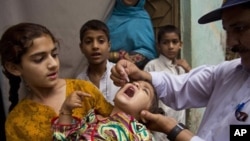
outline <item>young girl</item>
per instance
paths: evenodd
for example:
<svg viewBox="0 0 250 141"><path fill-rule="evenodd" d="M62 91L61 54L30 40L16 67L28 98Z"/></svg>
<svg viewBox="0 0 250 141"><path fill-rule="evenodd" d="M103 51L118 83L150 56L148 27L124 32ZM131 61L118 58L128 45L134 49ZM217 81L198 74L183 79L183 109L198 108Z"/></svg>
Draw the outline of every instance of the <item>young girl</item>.
<svg viewBox="0 0 250 141"><path fill-rule="evenodd" d="M72 95L66 100L61 108L66 114L60 116L52 120L52 127L54 131L54 140L89 140L93 141L96 140L123 141L127 140L132 141L141 141L152 140L152 136L145 126L139 122L140 118L140 112L143 110L148 110L154 113L158 112L158 101L153 88L151 84L145 81L137 81L132 83L128 83L121 88L117 93L114 100L115 105L113 110L109 117L103 117L93 110L90 111L88 115L82 120L76 117L72 117L71 113L72 109L81 107L80 101L85 98L82 96L76 94Z"/></svg>
<svg viewBox="0 0 250 141"><path fill-rule="evenodd" d="M86 115L89 110L94 108L101 114L105 116L110 114L112 107L105 99L96 87L92 83L82 80L60 79L59 75L58 42L49 30L45 27L37 24L29 23L21 23L11 27L4 32L0 41L0 47L1 59L5 74L9 80L10 86L10 100L12 103L10 107L10 111L5 124L7 140L13 141L16 140L52 140L51 122L51 118L65 113L59 109L68 95L74 94L89 95L89 97L83 99L81 103L81 107L73 110L72 113L75 117L81 118ZM18 104L18 89L22 79L27 88L25 97Z"/></svg>

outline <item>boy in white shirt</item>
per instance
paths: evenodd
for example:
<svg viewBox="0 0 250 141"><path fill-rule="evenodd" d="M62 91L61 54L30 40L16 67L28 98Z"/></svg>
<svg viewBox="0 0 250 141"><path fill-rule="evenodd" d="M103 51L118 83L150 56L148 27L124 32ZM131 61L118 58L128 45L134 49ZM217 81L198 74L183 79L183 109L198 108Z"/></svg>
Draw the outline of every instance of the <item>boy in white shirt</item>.
<svg viewBox="0 0 250 141"><path fill-rule="evenodd" d="M158 43L157 45L159 53L160 53L159 57L155 59L148 62L144 68L145 71L166 71L173 74L179 75L187 72L191 69L188 63L183 59L177 59L179 53L182 47L182 44L180 32L178 28L173 25L167 25L160 28L158 34L157 38ZM160 99L159 103L159 107L161 107L164 111L166 116L170 116L175 118L176 120L185 124L186 114L185 110L178 111L174 110L171 108L162 103ZM165 134L157 132L153 133L157 141L164 141L168 140Z"/></svg>
<svg viewBox="0 0 250 141"><path fill-rule="evenodd" d="M96 85L103 94L107 101L113 104L113 100L116 93L119 89L120 87L115 86L110 78L111 70L110 72L111 69L114 65L114 63L108 61L110 48L110 39L109 32L108 28L105 23L99 20L89 20L81 27L80 32L80 43L79 45L82 52L85 56L87 58L88 64L83 70L77 77L78 79L82 79L91 81L94 85Z"/></svg>
<svg viewBox="0 0 250 141"><path fill-rule="evenodd" d="M191 68L187 62L183 59L177 59L179 53L182 47L182 44L180 32L178 28L173 25L167 25L160 28L158 33L157 40L158 41L157 46L158 50L160 54L159 57L147 63L147 64L144 68L145 71L167 71L173 74L178 74L176 75L182 74L189 71Z"/></svg>

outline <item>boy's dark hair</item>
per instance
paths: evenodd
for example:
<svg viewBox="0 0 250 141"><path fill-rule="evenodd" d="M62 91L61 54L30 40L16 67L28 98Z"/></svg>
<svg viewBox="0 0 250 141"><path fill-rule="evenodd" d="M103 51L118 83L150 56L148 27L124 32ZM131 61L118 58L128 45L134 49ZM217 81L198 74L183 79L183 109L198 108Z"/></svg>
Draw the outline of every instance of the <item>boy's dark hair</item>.
<svg viewBox="0 0 250 141"><path fill-rule="evenodd" d="M166 25L164 26L159 28L158 35L157 36L157 40L159 44L160 42L161 41L163 36L164 36L165 33L176 33L181 41L181 35L180 31L176 26L172 25Z"/></svg>
<svg viewBox="0 0 250 141"><path fill-rule="evenodd" d="M97 20L93 19L95 20L90 20L88 21L81 27L80 32L80 40L81 42L84 36L86 31L91 30L102 30L106 35L108 39L109 42L110 40L109 30L107 26L104 22L103 22L99 20Z"/></svg>

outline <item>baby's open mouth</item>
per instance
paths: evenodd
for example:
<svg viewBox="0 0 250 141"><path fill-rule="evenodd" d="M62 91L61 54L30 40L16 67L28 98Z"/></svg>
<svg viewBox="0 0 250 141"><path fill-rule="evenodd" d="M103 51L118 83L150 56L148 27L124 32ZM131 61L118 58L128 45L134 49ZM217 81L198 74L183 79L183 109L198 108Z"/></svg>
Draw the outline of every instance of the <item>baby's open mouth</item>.
<svg viewBox="0 0 250 141"><path fill-rule="evenodd" d="M124 93L130 97L133 97L135 92L135 89L133 87L129 87L127 90L126 89Z"/></svg>

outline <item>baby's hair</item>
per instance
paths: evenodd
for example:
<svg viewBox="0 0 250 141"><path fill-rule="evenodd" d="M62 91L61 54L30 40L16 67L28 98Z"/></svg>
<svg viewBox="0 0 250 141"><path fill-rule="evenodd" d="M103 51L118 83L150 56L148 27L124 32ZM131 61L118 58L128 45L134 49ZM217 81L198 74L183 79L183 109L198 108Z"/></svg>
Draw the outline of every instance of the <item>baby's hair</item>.
<svg viewBox="0 0 250 141"><path fill-rule="evenodd" d="M20 85L21 79L19 76L16 76L10 73L5 67L6 63L12 63L17 65L21 64L21 59L22 57L28 50L33 44L33 40L40 37L45 36L45 35L50 36L54 43L58 43L57 41L51 32L45 27L41 25L32 23L19 23L19 24L9 27L3 34L0 40L0 46L1 62L4 69L3 70L4 75L9 79L10 88L9 95L9 99L11 103L9 110L10 111L13 109L18 102L18 90Z"/></svg>
<svg viewBox="0 0 250 141"><path fill-rule="evenodd" d="M154 96L151 102L151 106L149 110L151 113L159 114L163 114L164 115L165 114L162 108L159 107L159 100L157 96L156 91L152 84L149 82L152 86L153 88Z"/></svg>
<svg viewBox="0 0 250 141"><path fill-rule="evenodd" d="M165 33L176 33L178 36L180 41L181 39L181 35L180 31L176 26L172 25L166 25L164 26L159 28L158 34L157 35L157 39L158 43L160 43Z"/></svg>
<svg viewBox="0 0 250 141"><path fill-rule="evenodd" d="M86 31L91 30L102 30L104 32L108 39L108 41L110 41L110 37L109 30L106 24L103 22L99 20L97 20L93 19L95 20L91 20L87 21L81 28L80 31L80 40L81 42L84 36Z"/></svg>

